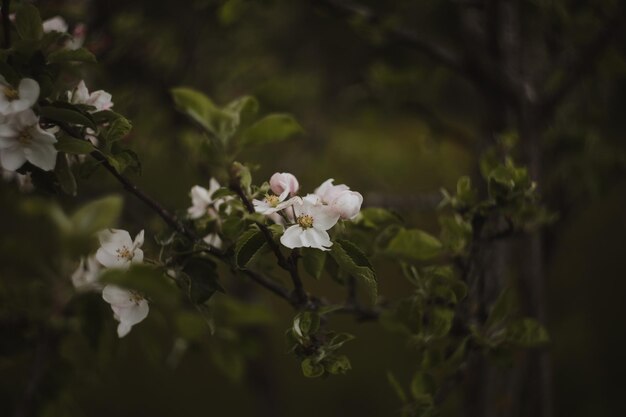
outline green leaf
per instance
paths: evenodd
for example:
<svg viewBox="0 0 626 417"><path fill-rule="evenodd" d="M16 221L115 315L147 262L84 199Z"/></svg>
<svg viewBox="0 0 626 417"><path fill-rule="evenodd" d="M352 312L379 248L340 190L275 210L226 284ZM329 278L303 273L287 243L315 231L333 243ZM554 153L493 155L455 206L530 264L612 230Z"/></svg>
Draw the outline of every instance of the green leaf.
<svg viewBox="0 0 626 417"><path fill-rule="evenodd" d="M95 55L85 48L81 48L73 50L65 48L54 51L49 54L47 58L48 62L52 64L56 64L68 62L75 62L96 63L97 61Z"/></svg>
<svg viewBox="0 0 626 417"><path fill-rule="evenodd" d="M407 403L407 395L406 393L399 382L395 376L392 372L388 371L387 374L387 379L390 385L402 403Z"/></svg>
<svg viewBox="0 0 626 417"><path fill-rule="evenodd" d="M75 232L84 235L91 235L101 230L112 227L116 222L121 212L123 201L121 197L113 195L90 202L83 206L74 213L70 219L73 225Z"/></svg>
<svg viewBox="0 0 626 417"><path fill-rule="evenodd" d="M77 191L77 185L76 180L69 165L69 163L66 155L58 152L56 165L54 170L60 185L63 191L68 195L75 196Z"/></svg>
<svg viewBox="0 0 626 417"><path fill-rule="evenodd" d="M197 314L189 311L182 311L177 313L175 319L176 327L180 336L187 340L192 340L197 341L202 339L207 333L207 325L204 319Z"/></svg>
<svg viewBox="0 0 626 417"><path fill-rule="evenodd" d="M395 237L390 242L387 248L386 253L391 256L397 256L406 259L418 261L423 261L432 259L436 257L441 253L442 245L438 239L427 233L417 229L401 229Z"/></svg>
<svg viewBox="0 0 626 417"><path fill-rule="evenodd" d="M132 125L130 121L124 117L119 117L112 121L108 128L105 131L102 136L108 145L122 139L129 134L132 129Z"/></svg>
<svg viewBox="0 0 626 417"><path fill-rule="evenodd" d="M151 265L141 264L135 264L126 270L110 268L104 271L99 280L105 284L113 284L129 290L138 291L151 302L153 302L161 307L175 307L178 303L178 295L174 288L170 279L165 276L162 269Z"/></svg>
<svg viewBox="0 0 626 417"><path fill-rule="evenodd" d="M22 3L16 12L15 25L18 33L21 38L25 40L34 40L32 41L40 40L43 36L43 29L41 17L37 8L31 4L27 3Z"/></svg>
<svg viewBox="0 0 626 417"><path fill-rule="evenodd" d="M207 96L193 89L181 87L170 90L177 108L198 123L211 134L218 138L225 143L234 133L237 127L239 121L239 117L230 112L225 111L216 106Z"/></svg>
<svg viewBox="0 0 626 417"><path fill-rule="evenodd" d="M324 366L320 364L315 362L312 358L307 358L302 361L301 366L302 372L305 377L313 378L321 376L324 374Z"/></svg>
<svg viewBox="0 0 626 417"><path fill-rule="evenodd" d="M518 310L518 300L516 292L511 288L505 288L500 294L492 306L485 325L488 328L492 327L507 320L510 317L516 314Z"/></svg>
<svg viewBox="0 0 626 417"><path fill-rule="evenodd" d="M292 136L303 132L302 128L291 115L285 114L270 114L255 123L242 133L241 144L245 146L258 145L282 141L288 139Z"/></svg>
<svg viewBox="0 0 626 417"><path fill-rule="evenodd" d="M454 317L454 312L452 309L441 307L435 307L430 310L429 333L434 337L440 338L446 336L449 332L452 326L453 321Z"/></svg>
<svg viewBox="0 0 626 417"><path fill-rule="evenodd" d="M360 249L350 242L346 240L336 240L333 245L330 252L331 257L335 260L339 267L365 285L369 299L373 303L375 303L378 295L376 276L369 261Z"/></svg>
<svg viewBox="0 0 626 417"><path fill-rule="evenodd" d="M59 122L89 127L95 130L97 127L91 118L74 106L65 104L61 105L54 104L46 106L42 106L39 111L40 116L53 122Z"/></svg>
<svg viewBox="0 0 626 417"><path fill-rule="evenodd" d="M259 106L257 99L251 96L244 96L234 100L227 105L224 110L237 116L238 121L237 124L239 125L249 122L252 117L258 112Z"/></svg>
<svg viewBox="0 0 626 417"><path fill-rule="evenodd" d="M55 146L58 151L67 153L68 154L76 154L74 155L88 154L95 150L94 146L89 141L85 140L78 139L67 135L60 135L57 142Z"/></svg>
<svg viewBox="0 0 626 417"><path fill-rule="evenodd" d="M237 241L235 247L235 262L238 267L243 269L250 261L267 243L265 237L262 232L255 228L252 228L245 232Z"/></svg>
<svg viewBox="0 0 626 417"><path fill-rule="evenodd" d="M398 224L402 221L396 214L389 211L385 209L379 208L366 208L361 211L356 219L357 223L361 224L366 227L371 228L378 228L389 225L394 224Z"/></svg>
<svg viewBox="0 0 626 417"><path fill-rule="evenodd" d="M338 349L342 347L345 343L355 339L355 337L348 333L339 333L335 334L329 334L329 340L324 346L326 350L333 351Z"/></svg>
<svg viewBox="0 0 626 417"><path fill-rule="evenodd" d="M292 327L294 334L300 341L307 340L311 334L315 334L319 330L320 322L320 316L314 312L306 311L298 314L294 319Z"/></svg>
<svg viewBox="0 0 626 417"><path fill-rule="evenodd" d="M351 364L348 358L344 355L334 356L336 355L332 355L327 357L324 361L324 367L328 373L335 375L344 374L351 369Z"/></svg>
<svg viewBox="0 0 626 417"><path fill-rule="evenodd" d="M198 257L193 257L185 261L182 271L177 274L177 281L186 291L188 297L194 304L202 304L209 300L216 292L224 292L219 282L216 264L212 261L206 258Z"/></svg>
<svg viewBox="0 0 626 417"><path fill-rule="evenodd" d="M326 253L327 252L312 248L302 248L301 251L303 266L305 271L315 279L319 279L323 271L326 260Z"/></svg>
<svg viewBox="0 0 626 417"><path fill-rule="evenodd" d="M124 117L120 114L110 110L101 110L103 111L99 111L92 113L92 116L96 124L100 124L113 122L114 121L119 118L120 118Z"/></svg>
<svg viewBox="0 0 626 417"><path fill-rule="evenodd" d="M538 347L547 344L549 341L549 337L545 328L537 321L531 318L526 318L514 321L507 325L506 330L506 335L505 340L512 345L524 348Z"/></svg>

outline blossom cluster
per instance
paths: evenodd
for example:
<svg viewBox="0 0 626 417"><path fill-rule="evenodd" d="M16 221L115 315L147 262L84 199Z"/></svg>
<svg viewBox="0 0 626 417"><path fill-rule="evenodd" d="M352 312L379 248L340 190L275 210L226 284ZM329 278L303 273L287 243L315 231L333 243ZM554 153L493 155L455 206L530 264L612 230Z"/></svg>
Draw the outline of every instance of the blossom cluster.
<svg viewBox="0 0 626 417"><path fill-rule="evenodd" d="M345 184L333 185L334 179L329 179L320 185L312 194L308 194L303 197L298 196L299 184L295 176L289 173L276 173L269 179L271 193L266 194L263 200L253 199L253 204L257 213L270 216L276 221L287 227L280 240L283 245L289 248L309 247L327 251L332 245L328 231L337 224L340 219L347 220L354 219L360 211L363 199L361 194L352 190ZM281 217L276 219L276 213Z"/></svg>
<svg viewBox="0 0 626 417"><path fill-rule="evenodd" d="M80 291L101 291L103 299L110 304L114 314L114 318L119 322L117 333L120 338L126 336L133 326L146 318L149 311L148 301L139 293L110 284L103 286L98 280L106 268L127 269L133 264L142 263L144 254L141 248L144 241L144 234L143 230L132 240L130 235L127 231L118 229L108 229L97 234L101 245L95 254L81 260L78 269L73 273L71 278L75 288Z"/></svg>

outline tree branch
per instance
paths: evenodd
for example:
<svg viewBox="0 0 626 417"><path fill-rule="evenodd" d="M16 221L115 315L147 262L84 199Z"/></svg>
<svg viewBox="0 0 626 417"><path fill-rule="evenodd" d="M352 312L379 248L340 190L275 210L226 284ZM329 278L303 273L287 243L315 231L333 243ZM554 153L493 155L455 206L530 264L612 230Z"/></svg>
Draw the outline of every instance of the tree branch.
<svg viewBox="0 0 626 417"><path fill-rule="evenodd" d="M618 2L617 10L603 22L602 27L594 37L583 47L576 53L565 53L558 59L553 72L562 72L564 76L560 84L555 90L541 98L539 102L540 109L539 114L545 119L551 115L559 104L575 86L579 82L593 71L597 64L599 59L606 51L612 40L618 32L623 26L623 21L626 14L626 7L624 7L624 2Z"/></svg>

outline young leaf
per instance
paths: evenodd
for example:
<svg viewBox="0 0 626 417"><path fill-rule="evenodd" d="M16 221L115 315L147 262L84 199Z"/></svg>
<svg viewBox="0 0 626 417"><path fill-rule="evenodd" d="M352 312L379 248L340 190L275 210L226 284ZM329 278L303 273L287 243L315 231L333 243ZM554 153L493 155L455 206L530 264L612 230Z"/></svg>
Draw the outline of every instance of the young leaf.
<svg viewBox="0 0 626 417"><path fill-rule="evenodd" d="M235 131L238 123L238 116L236 117L231 113L223 110L218 107L205 95L193 89L183 87L179 87L171 90L174 101L178 109L187 115L198 123L210 133L220 139L221 141L226 142Z"/></svg>
<svg viewBox="0 0 626 417"><path fill-rule="evenodd" d="M315 362L312 358L307 358L302 361L301 366L302 372L305 377L313 378L321 376L324 374L324 366L320 364Z"/></svg>
<svg viewBox="0 0 626 417"><path fill-rule="evenodd" d="M324 360L324 366L327 372L334 375L344 374L351 369L351 364L348 358L344 355L334 356L336 355L331 355Z"/></svg>
<svg viewBox="0 0 626 417"><path fill-rule="evenodd" d="M37 41L41 39L43 35L43 30L42 21L38 9L30 3L22 3L16 12L15 21L15 26L20 37L25 40Z"/></svg>
<svg viewBox="0 0 626 417"><path fill-rule="evenodd" d="M48 55L47 59L49 63L54 64L69 62L75 62L96 63L97 61L95 55L88 50L84 48L79 48L74 50L65 48L53 52Z"/></svg>
<svg viewBox="0 0 626 417"><path fill-rule="evenodd" d="M365 255L360 249L350 242L345 240L339 240L334 243L330 252L331 257L335 260L339 268L356 278L366 286L368 295L371 302L375 304L377 297L377 281L375 273Z"/></svg>
<svg viewBox="0 0 626 417"><path fill-rule="evenodd" d="M301 251L303 266L305 271L315 279L319 279L323 271L326 260L326 253L327 252L312 248L302 248Z"/></svg>
<svg viewBox="0 0 626 417"><path fill-rule="evenodd" d="M187 260L184 265L181 273L177 275L178 283L186 289L189 299L196 304L203 304L212 296L217 292L223 290L220 284L215 263L208 259L199 257L194 257Z"/></svg>
<svg viewBox="0 0 626 417"><path fill-rule="evenodd" d="M537 321L531 318L526 318L514 321L507 325L506 330L506 341L512 345L527 348L535 347L547 344L549 341L549 337L545 328Z"/></svg>
<svg viewBox="0 0 626 417"><path fill-rule="evenodd" d="M58 151L67 153L68 154L74 154L79 155L84 154L88 154L95 150L94 146L88 141L79 139L66 135L60 135L56 144L55 142L55 147Z"/></svg>
<svg viewBox="0 0 626 417"><path fill-rule="evenodd" d="M427 233L417 229L401 229L395 237L390 242L386 250L387 254L411 260L422 261L428 260L434 258L440 254L442 247L441 242L433 236Z"/></svg>
<svg viewBox="0 0 626 417"><path fill-rule="evenodd" d="M91 118L73 106L71 107L65 105L61 106L58 106L54 105L42 106L39 111L40 116L53 122L58 122L72 124L89 127L95 130L97 127Z"/></svg>
<svg viewBox="0 0 626 417"><path fill-rule="evenodd" d="M113 226L120 214L122 207L123 201L121 197L113 195L93 201L83 206L79 209L71 216L71 221L75 232L82 235L89 236L99 231Z"/></svg>
<svg viewBox="0 0 626 417"><path fill-rule="evenodd" d="M241 140L241 145L261 145L269 143L282 141L288 139L294 135L304 132L302 128L291 115L285 114L270 114L255 123L243 132Z"/></svg>
<svg viewBox="0 0 626 417"><path fill-rule="evenodd" d="M106 130L103 135L104 140L109 144L120 140L124 138L132 130L132 126L131 122L127 119L123 117L119 117L114 120L109 126Z"/></svg>
<svg viewBox="0 0 626 417"><path fill-rule="evenodd" d="M235 246L235 259L236 265L240 268L245 268L250 261L267 243L262 232L253 228L245 232L238 240Z"/></svg>

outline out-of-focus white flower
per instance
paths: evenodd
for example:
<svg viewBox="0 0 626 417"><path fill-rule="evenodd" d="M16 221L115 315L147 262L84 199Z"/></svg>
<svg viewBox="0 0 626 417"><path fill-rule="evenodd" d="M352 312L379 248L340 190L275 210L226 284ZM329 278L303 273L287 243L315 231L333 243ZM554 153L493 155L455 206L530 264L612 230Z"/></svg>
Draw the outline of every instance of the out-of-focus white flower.
<svg viewBox="0 0 626 417"><path fill-rule="evenodd" d="M74 50L78 49L83 46L86 37L87 29L86 25L82 23L77 24L72 32L72 39L67 41L65 45L66 49Z"/></svg>
<svg viewBox="0 0 626 417"><path fill-rule="evenodd" d="M43 32L47 33L55 31L56 32L66 33L68 30L68 26L65 20L60 16L56 16L43 21Z"/></svg>
<svg viewBox="0 0 626 417"><path fill-rule="evenodd" d="M295 224L289 227L280 238L281 243L288 248L309 247L325 250L329 250L332 245L327 230L333 227L339 219L339 215L327 206L313 202L311 198L300 199L293 205L296 217Z"/></svg>
<svg viewBox="0 0 626 417"><path fill-rule="evenodd" d="M75 89L70 95L70 102L74 104L82 104L95 107L95 111L109 110L113 106L112 97L107 91L100 90L89 93L85 83L82 79Z"/></svg>
<svg viewBox="0 0 626 417"><path fill-rule="evenodd" d="M360 193L353 191L345 184L333 185L334 179L329 179L323 183L315 190L315 194L320 198L323 203L327 204L340 215L341 219L353 219L358 215L363 201L363 197Z"/></svg>
<svg viewBox="0 0 626 417"><path fill-rule="evenodd" d="M272 175L269 182L270 188L274 194L281 197L281 202L285 199L288 194L292 196L296 195L299 189L299 185L298 181L294 175L290 173L279 173L277 172Z"/></svg>
<svg viewBox="0 0 626 417"><path fill-rule="evenodd" d="M299 200L299 197L294 197L288 200L284 200L288 194L284 193L280 196L267 194L263 200L254 199L253 204L256 212L261 214L268 215L276 213L281 210L283 210L291 206Z"/></svg>
<svg viewBox="0 0 626 417"><path fill-rule="evenodd" d="M190 196L192 201L192 206L188 208L187 212L191 219L197 219L209 214L216 217L216 211L222 203L222 199L214 200L212 195L220 188L220 184L215 179L211 178L209 185L210 185L209 190L197 185L191 188Z"/></svg>
<svg viewBox="0 0 626 417"><path fill-rule="evenodd" d="M137 324L147 317L149 310L148 302L141 294L118 287L114 285L106 285L103 290L102 296L105 301L110 304L114 313L114 317L119 323L117 330L118 337L122 338L129 333L133 325Z"/></svg>
<svg viewBox="0 0 626 417"><path fill-rule="evenodd" d="M5 123L0 123L0 160L3 167L8 170L14 171L19 168L27 161L40 168L47 171L54 169L56 162L57 149L53 146L57 141L54 135L41 129L38 122L38 117L29 109L16 114Z"/></svg>
<svg viewBox="0 0 626 417"><path fill-rule="evenodd" d="M101 288L101 285L98 284L98 280L102 267L95 257L93 255L86 258L81 258L79 266L71 277L74 288L80 291L92 290Z"/></svg>
<svg viewBox="0 0 626 417"><path fill-rule="evenodd" d="M142 230L133 241L127 231L118 229L108 229L100 232L98 235L101 246L96 253L96 258L104 267L113 268L128 269L132 263L141 263L143 260L143 251L140 249L144 242L144 231Z"/></svg>
<svg viewBox="0 0 626 417"><path fill-rule="evenodd" d="M6 116L12 115L31 108L37 101L39 96L40 90L39 84L35 80L28 78L21 79L16 89L8 83L1 75L0 78L0 114Z"/></svg>
<svg viewBox="0 0 626 417"><path fill-rule="evenodd" d="M203 241L209 245L217 249L221 249L223 245L223 242L220 237L217 233L211 233L209 234L203 238Z"/></svg>

